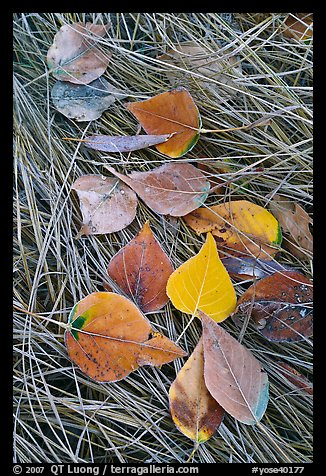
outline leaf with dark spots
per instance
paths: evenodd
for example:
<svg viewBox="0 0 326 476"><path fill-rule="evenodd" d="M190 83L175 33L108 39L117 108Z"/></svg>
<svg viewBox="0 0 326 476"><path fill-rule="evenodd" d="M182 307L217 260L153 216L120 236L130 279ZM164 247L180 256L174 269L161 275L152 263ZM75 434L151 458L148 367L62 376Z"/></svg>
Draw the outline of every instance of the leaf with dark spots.
<svg viewBox="0 0 326 476"><path fill-rule="evenodd" d="M127 136L105 136L101 135L95 136L89 136L83 141L85 146L95 150L100 150L104 152L130 152L152 146L152 145L161 144L166 141L170 138L172 134L166 134L164 135L156 135L151 136L149 135Z"/></svg>
<svg viewBox="0 0 326 476"><path fill-rule="evenodd" d="M88 84L98 78L104 73L111 58L111 53L107 51L105 53L100 49L98 40L104 37L107 33L108 25L78 22L76 23L63 25L56 34L52 45L49 49L47 55L47 63L54 77L62 81L67 81L78 84Z"/></svg>
<svg viewBox="0 0 326 476"><path fill-rule="evenodd" d="M302 389L306 393L313 396L313 386L311 382L303 375L288 364L284 362L277 362L279 369L280 373L292 384L299 389Z"/></svg>
<svg viewBox="0 0 326 476"><path fill-rule="evenodd" d="M223 409L210 394L206 387L204 377L204 355L202 339L201 337L195 349L185 364L180 370L170 388L169 393L170 410L173 421L179 430L187 437L198 443L206 441L213 435L221 423L225 413Z"/></svg>
<svg viewBox="0 0 326 476"><path fill-rule="evenodd" d="M166 287L167 281L173 270L172 264L159 243L154 236L148 222L146 222L139 234L134 238L113 257L110 262L108 268L108 274L115 282L124 293L131 297L140 308L144 312L156 311L160 309L167 303L169 298L166 293Z"/></svg>
<svg viewBox="0 0 326 476"><path fill-rule="evenodd" d="M147 206L157 213L164 215L183 216L199 207L206 200L210 186L202 173L195 167L186 163L167 163L148 172L133 172L127 176L117 172L113 167L105 166L106 169L123 181L137 193Z"/></svg>
<svg viewBox="0 0 326 476"><path fill-rule="evenodd" d="M260 279L268 276L278 271L284 271L293 270L290 267L279 263L277 261L257 259L252 257L232 257L222 258L221 260L223 264L231 277L238 279Z"/></svg>
<svg viewBox="0 0 326 476"><path fill-rule="evenodd" d="M65 116L71 119L74 119L79 122L84 121L91 121L99 118L103 112L109 108L116 100L127 96L103 78L100 78L86 85L75 84L64 81L57 81L54 85L51 91L51 98L56 109Z"/></svg>
<svg viewBox="0 0 326 476"><path fill-rule="evenodd" d="M259 362L249 350L203 312L199 311L203 327L204 367L204 375L206 387L212 396L222 407L228 413L241 422L248 425L256 424L264 415L269 400L268 383L268 376L263 370Z"/></svg>
<svg viewBox="0 0 326 476"><path fill-rule="evenodd" d="M313 287L309 279L300 273L293 271L285 271L281 272L277 272L272 275L258 281L247 289L247 291L239 298L237 308L235 312L245 313L249 313L258 329L264 337L271 341L281 342L285 341L290 342L295 342L303 340L313 335Z"/></svg>
<svg viewBox="0 0 326 476"><path fill-rule="evenodd" d="M78 236L85 235L112 233L121 230L130 224L135 219L138 201L136 195L132 189L119 180L115 178L104 177L100 175L85 175L80 177L73 183L72 188L77 192L80 202L80 206L83 217L83 224Z"/></svg>
<svg viewBox="0 0 326 476"><path fill-rule="evenodd" d="M70 359L88 376L98 382L111 382L121 380L141 366L146 365L159 366L186 355L184 351L165 336L154 332L149 322L129 299L114 293L104 292L96 292L87 296L75 305L69 317L68 327L65 334L65 341Z"/></svg>

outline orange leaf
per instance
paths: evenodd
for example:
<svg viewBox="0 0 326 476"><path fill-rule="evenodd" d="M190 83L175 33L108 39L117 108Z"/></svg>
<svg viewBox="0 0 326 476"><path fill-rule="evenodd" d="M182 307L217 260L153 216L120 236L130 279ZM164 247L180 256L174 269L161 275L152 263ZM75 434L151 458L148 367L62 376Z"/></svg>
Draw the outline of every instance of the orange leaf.
<svg viewBox="0 0 326 476"><path fill-rule="evenodd" d="M162 308L168 301L168 297L165 290L167 281L170 275L174 271L172 265L169 259L154 236L148 222L146 222L139 234L124 247L112 258L108 267L108 274L126 294L130 296L141 309L144 312L156 311Z"/></svg>
<svg viewBox="0 0 326 476"><path fill-rule="evenodd" d="M184 88L178 88L173 90L159 94L147 100L129 103L127 105L128 110L138 119L144 129L148 134L157 135L168 134L178 132L174 136L164 143L156 146L157 150L170 157L176 158L181 156L193 148L199 137L199 130L201 126L201 119L197 108L189 92Z"/></svg>
<svg viewBox="0 0 326 476"><path fill-rule="evenodd" d="M114 293L102 292L96 292L89 295L74 306L69 318L69 327L65 334L65 341L70 358L89 377L99 382L109 382L123 379L131 372L143 365L151 365L156 366L164 364L185 355L184 351L169 339L160 334L154 332L149 322L129 299Z"/></svg>

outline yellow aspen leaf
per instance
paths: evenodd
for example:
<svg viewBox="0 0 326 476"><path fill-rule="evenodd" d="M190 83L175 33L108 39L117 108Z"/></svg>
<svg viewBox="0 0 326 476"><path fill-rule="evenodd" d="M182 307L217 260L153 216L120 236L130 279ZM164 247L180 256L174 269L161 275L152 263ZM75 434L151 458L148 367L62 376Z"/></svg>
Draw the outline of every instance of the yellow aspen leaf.
<svg viewBox="0 0 326 476"><path fill-rule="evenodd" d="M236 253L253 255L265 259L272 259L268 257L275 255L279 250L278 246L282 240L282 236L280 226L277 220L269 211L258 205L247 200L238 200L209 207L197 209L184 217L185 223L199 234L209 232L211 232L217 243L218 248L223 248Z"/></svg>
<svg viewBox="0 0 326 476"><path fill-rule="evenodd" d="M197 255L189 259L172 273L169 278L167 285L167 294L176 308L183 312L198 316L198 310L203 311L215 321L220 322L227 318L234 311L236 304L236 294L229 276L219 257L215 241L211 233L207 233L206 241Z"/></svg>

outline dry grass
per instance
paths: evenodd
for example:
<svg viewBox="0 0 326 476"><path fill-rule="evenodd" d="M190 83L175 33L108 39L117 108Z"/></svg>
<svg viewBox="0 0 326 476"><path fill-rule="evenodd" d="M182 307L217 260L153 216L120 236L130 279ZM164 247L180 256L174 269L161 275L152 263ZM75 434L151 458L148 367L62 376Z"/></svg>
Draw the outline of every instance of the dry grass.
<svg viewBox="0 0 326 476"><path fill-rule="evenodd" d="M171 222L154 213L141 203L133 224L119 233L75 239L81 219L77 197L70 191L72 182L82 174L104 172L102 164L116 165L123 171L146 170L170 160L152 148L129 154L107 156L84 148L75 142L62 141L63 137L82 137L87 133L131 135L137 133L138 123L119 100L95 122L78 123L57 113L51 104L50 91L55 81L47 72L46 54L55 34L64 23L87 20L112 24L108 38L101 40L103 50L111 49L113 57L105 76L113 85L126 91L130 100L147 98L171 88L167 74L179 70L162 64L156 57L180 42L190 40L214 50L219 49L226 72L233 81L221 90L218 79L210 78L211 89L202 89L197 70L181 68L178 83L187 87L198 105L205 128L235 127L258 119L265 114L291 106L301 106L276 118L269 127L230 133L203 135L193 150L180 160L229 165L229 171L221 176L227 181L232 180L226 198L244 197L262 206L268 206L267 194L276 192L297 202L310 213L312 202L312 45L285 38L281 32L285 14L256 15L248 14L79 14L28 13L14 15L14 193L15 211L14 252L14 304L30 313L14 310L15 357L14 364L14 461L19 462L187 462L194 445L176 429L169 415L168 390L183 362L178 360L159 369L148 367L138 370L123 381L110 384L100 384L89 380L71 364L67 356L61 327L50 320L65 322L73 304L93 291L101 290L108 263L113 254L131 239L148 218L175 267L179 265L198 251L205 238L196 236L181 220ZM312 365L312 342L288 343L269 343L248 323L242 341L262 363L270 378L270 403L260 426L244 426L227 416L214 437L197 449L191 462L312 462L312 398L292 385L280 374L277 360L288 362L311 379ZM168 304L162 311L148 316L155 327L173 340L178 338L190 319ZM284 249L276 259L312 277L312 263L297 259ZM188 328L179 343L190 354L202 331L197 319ZM243 71L232 74L227 71L227 55L231 51ZM222 325L237 338L242 329L229 319ZM207 203L220 203L225 197L212 194ZM240 296L247 283L238 283L234 285Z"/></svg>

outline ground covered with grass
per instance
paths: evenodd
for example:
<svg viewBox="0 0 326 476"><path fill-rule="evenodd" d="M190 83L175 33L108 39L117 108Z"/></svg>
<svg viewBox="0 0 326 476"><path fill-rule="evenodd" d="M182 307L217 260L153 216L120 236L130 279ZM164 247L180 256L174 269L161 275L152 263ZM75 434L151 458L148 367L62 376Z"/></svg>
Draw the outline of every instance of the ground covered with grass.
<svg viewBox="0 0 326 476"><path fill-rule="evenodd" d="M183 13L75 14L28 13L14 15L14 205L15 215L14 250L14 462L79 462L167 463L182 462L285 462L312 462L312 397L292 384L280 373L279 360L287 363L312 380L312 339L294 343L272 343L263 338L250 321L227 319L222 326L250 349L268 374L270 382L270 401L260 426L246 426L227 415L214 436L192 453L194 444L176 428L169 413L168 389L186 359L178 359L160 368L143 367L118 383L100 384L87 378L69 361L60 322L65 322L74 304L91 292L102 290L108 264L112 256L135 236L147 220L176 268L199 251L206 237L196 235L181 219L170 220L153 212L140 200L136 218L130 226L117 233L76 238L81 222L78 197L71 190L72 183L83 174L106 174L103 165L109 164L126 173L132 170L146 171L171 160L152 147L128 154L106 154L87 149L77 142L65 141L64 137L82 138L87 134L132 135L138 132L138 121L125 109L124 102L149 98L177 86L186 87L194 98L205 129L232 128L255 121L267 114L288 108L284 114L275 117L269 126L246 130L202 135L195 147L178 161L209 165L226 184L226 193L210 195L206 203L210 205L237 198L246 198L266 208L275 193L298 203L310 214L312 203L312 43L289 38L283 34L285 14L249 14ZM47 72L46 55L59 28L76 20L110 24L109 35L101 40L101 48L112 51L112 59L104 76L111 84L125 92L127 99L119 99L97 120L84 123L66 118L53 107L50 92L56 80ZM157 57L187 41L205 48L209 59L219 58L222 74L206 74L190 62L169 67ZM169 302L161 311L147 316L157 329L175 342L189 322L189 316L175 310ZM312 278L312 261L295 256L283 247L275 259ZM194 319L182 336L178 344L190 354L201 335L201 321ZM233 281L239 297L248 286L248 282Z"/></svg>

